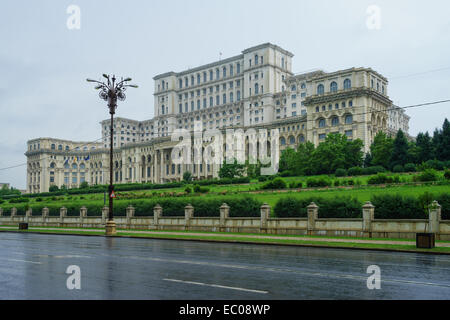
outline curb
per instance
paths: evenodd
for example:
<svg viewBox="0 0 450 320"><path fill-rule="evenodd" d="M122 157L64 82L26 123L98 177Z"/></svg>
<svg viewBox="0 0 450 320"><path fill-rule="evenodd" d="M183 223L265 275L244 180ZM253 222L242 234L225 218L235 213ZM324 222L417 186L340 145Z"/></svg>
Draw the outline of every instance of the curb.
<svg viewBox="0 0 450 320"><path fill-rule="evenodd" d="M29 231L0 230L0 232L11 233L26 233L48 235L80 236L114 238L157 240L191 241L197 242L218 243L243 244L278 246L284 246L299 247L314 248L337 249L364 250L375 251L390 252L413 253L437 255L450 255L450 252L423 251L411 249L375 248L365 247L352 247L336 245L336 246L323 245L319 244L298 243L287 243L265 242L226 239L221 240L209 239L197 239L177 237L163 238L165 237L139 236L126 236L124 235L108 236L101 234L77 234L71 233L51 232Z"/></svg>

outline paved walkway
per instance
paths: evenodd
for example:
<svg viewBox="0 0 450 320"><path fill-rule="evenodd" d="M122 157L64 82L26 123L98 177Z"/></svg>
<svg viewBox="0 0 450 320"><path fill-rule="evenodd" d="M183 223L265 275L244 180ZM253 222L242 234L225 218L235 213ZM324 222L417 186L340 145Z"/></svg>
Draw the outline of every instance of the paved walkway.
<svg viewBox="0 0 450 320"><path fill-rule="evenodd" d="M119 235L125 233L129 234L158 235L192 236L213 237L228 239L239 238L256 239L279 240L311 241L324 242L348 243L371 244L403 245L415 245L415 240L396 241L388 240L377 240L346 238L309 237L305 236L291 236L259 235L235 234L211 233L179 232L175 231L163 231L125 230L121 229L117 231ZM96 229L54 228L50 227L31 227L28 229L37 231L41 230L48 231L69 231L74 232L78 231L103 233L105 230ZM435 247L450 247L450 242L437 242ZM13 227L0 227L0 229L10 229Z"/></svg>

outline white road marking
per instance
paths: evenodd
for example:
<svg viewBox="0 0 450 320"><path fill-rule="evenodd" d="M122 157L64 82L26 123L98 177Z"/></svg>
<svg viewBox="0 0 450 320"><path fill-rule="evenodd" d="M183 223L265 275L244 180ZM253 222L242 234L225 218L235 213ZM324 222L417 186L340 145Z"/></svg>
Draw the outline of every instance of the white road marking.
<svg viewBox="0 0 450 320"><path fill-rule="evenodd" d="M40 262L38 262L23 260L14 259L0 258L2 260L10 261L15 262L22 262L36 264L43 264Z"/></svg>
<svg viewBox="0 0 450 320"><path fill-rule="evenodd" d="M255 293L266 294L269 292L267 291L266 291L250 289L235 287L226 286L214 284L201 283L201 282L188 281L173 279L164 279L162 280L168 281L182 283L197 285L214 287L219 288L235 290L249 292Z"/></svg>

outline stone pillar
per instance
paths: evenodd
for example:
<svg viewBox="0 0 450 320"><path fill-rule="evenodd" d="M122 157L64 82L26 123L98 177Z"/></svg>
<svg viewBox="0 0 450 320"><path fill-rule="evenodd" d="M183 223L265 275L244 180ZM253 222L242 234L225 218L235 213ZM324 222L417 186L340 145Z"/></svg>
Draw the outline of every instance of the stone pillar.
<svg viewBox="0 0 450 320"><path fill-rule="evenodd" d="M83 205L80 209L80 227L83 227L84 220L87 216L87 208L84 206Z"/></svg>
<svg viewBox="0 0 450 320"><path fill-rule="evenodd" d="M362 227L363 235L365 237L372 237L372 222L374 219L374 212L375 208L370 201L368 201L363 205L362 209L363 219Z"/></svg>
<svg viewBox="0 0 450 320"><path fill-rule="evenodd" d="M127 228L130 229L131 229L131 218L133 218L135 214L135 208L133 206L129 205L126 209L126 218Z"/></svg>
<svg viewBox="0 0 450 320"><path fill-rule="evenodd" d="M13 207L12 209L11 207L11 218L15 218L13 217L17 216L17 208Z"/></svg>
<svg viewBox="0 0 450 320"><path fill-rule="evenodd" d="M64 221L64 219L67 215L67 208L63 207L61 208L60 209L60 225L62 225Z"/></svg>
<svg viewBox="0 0 450 320"><path fill-rule="evenodd" d="M102 209L102 213L101 220L102 225L105 225L106 223L107 218L109 214L109 208L108 206L104 206Z"/></svg>
<svg viewBox="0 0 450 320"><path fill-rule="evenodd" d="M45 206L42 210L42 221L44 225L46 225L49 214L49 209L46 207Z"/></svg>
<svg viewBox="0 0 450 320"><path fill-rule="evenodd" d="M154 208L154 225L156 229L159 229L159 219L161 218L162 214L162 208L158 203Z"/></svg>
<svg viewBox="0 0 450 320"><path fill-rule="evenodd" d="M226 221L229 217L230 207L225 203L223 203L220 208L220 221L219 226L220 224L219 230L220 232L224 232L225 231Z"/></svg>
<svg viewBox="0 0 450 320"><path fill-rule="evenodd" d="M32 208L30 208L26 210L25 215L25 222L28 223L30 218L32 215Z"/></svg>
<svg viewBox="0 0 450 320"><path fill-rule="evenodd" d="M260 211L260 232L266 232L267 230L267 220L269 219L270 215L271 207L266 203L265 203L261 206Z"/></svg>
<svg viewBox="0 0 450 320"><path fill-rule="evenodd" d="M307 231L308 235L312 235L314 234L315 226L315 222L317 218L318 220L318 211L319 207L313 202L307 207L307 214L308 218L307 223Z"/></svg>
<svg viewBox="0 0 450 320"><path fill-rule="evenodd" d="M190 204L188 204L185 208L185 230L189 230L188 229L190 225L191 220L194 214L194 207Z"/></svg>
<svg viewBox="0 0 450 320"><path fill-rule="evenodd" d="M429 232L431 233L436 233L436 237L437 241L439 239L438 235L440 231L441 210L441 207L437 201L433 201L430 207L429 208Z"/></svg>

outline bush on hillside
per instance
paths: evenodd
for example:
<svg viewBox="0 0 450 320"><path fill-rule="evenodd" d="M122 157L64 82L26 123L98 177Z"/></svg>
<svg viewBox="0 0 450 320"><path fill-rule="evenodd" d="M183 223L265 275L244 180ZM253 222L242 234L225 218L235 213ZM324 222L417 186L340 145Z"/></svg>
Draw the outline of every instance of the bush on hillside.
<svg viewBox="0 0 450 320"><path fill-rule="evenodd" d="M336 169L335 174L336 177L342 177L347 176L347 170L341 168L337 168L339 169Z"/></svg>

